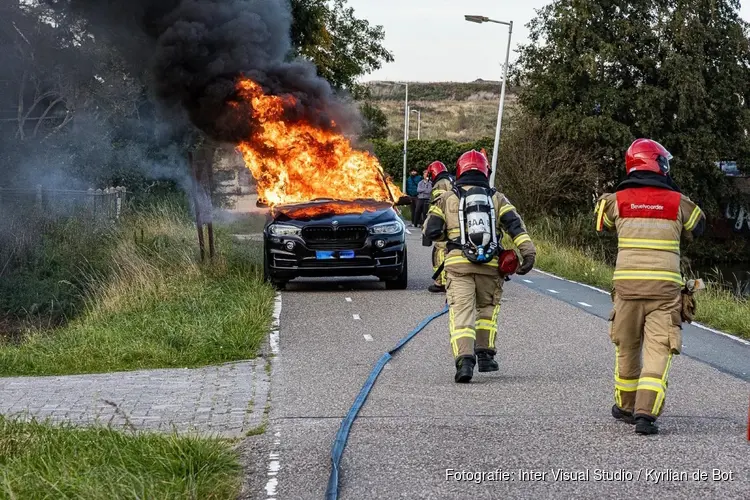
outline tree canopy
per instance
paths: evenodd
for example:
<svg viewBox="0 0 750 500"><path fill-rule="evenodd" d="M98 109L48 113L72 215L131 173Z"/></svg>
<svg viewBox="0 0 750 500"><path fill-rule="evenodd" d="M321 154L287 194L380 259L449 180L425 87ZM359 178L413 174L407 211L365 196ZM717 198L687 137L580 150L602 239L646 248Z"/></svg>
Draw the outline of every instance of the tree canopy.
<svg viewBox="0 0 750 500"><path fill-rule="evenodd" d="M615 181L624 175L624 152L635 138L648 137L660 142L674 155L673 174L678 184L698 201L715 210L726 191L726 180L715 164L722 160L737 161L741 169L747 169L750 158L750 141L747 135L750 123L750 45L748 41L748 26L739 16L739 2L734 0L556 0L536 12L537 16L529 23L530 43L521 47L516 77L521 86L520 101L529 112L543 119L562 139L594 152L603 181Z"/></svg>
<svg viewBox="0 0 750 500"><path fill-rule="evenodd" d="M360 95L363 90L356 83L357 78L380 68L382 63L393 61L393 55L382 45L385 35L382 26L371 26L367 20L356 18L353 7L347 6L346 0L291 0L293 19L291 34L296 53L312 60L318 69L318 73L337 89L346 89Z"/></svg>

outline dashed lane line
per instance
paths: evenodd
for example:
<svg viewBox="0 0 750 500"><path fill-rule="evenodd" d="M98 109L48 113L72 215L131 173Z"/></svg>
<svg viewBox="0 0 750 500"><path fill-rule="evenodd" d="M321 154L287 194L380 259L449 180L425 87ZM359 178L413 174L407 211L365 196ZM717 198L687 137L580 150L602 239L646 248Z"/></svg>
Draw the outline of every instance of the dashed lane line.
<svg viewBox="0 0 750 500"><path fill-rule="evenodd" d="M731 339L745 345L750 345L750 341L728 333L717 330L697 322L693 322L691 325L703 330L711 332ZM576 284L603 294L610 295L610 293L604 290L587 284L564 278L548 272L540 270L535 268L534 271L547 276L563 281Z"/></svg>
<svg viewBox="0 0 750 500"><path fill-rule="evenodd" d="M373 337L369 334L364 334L363 336L365 340L369 342L373 341Z"/></svg>

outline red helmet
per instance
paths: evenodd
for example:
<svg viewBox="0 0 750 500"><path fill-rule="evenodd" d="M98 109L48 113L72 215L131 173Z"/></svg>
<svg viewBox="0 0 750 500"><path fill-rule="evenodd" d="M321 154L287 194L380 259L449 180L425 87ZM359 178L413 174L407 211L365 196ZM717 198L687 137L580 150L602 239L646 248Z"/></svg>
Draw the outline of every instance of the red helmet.
<svg viewBox="0 0 750 500"><path fill-rule="evenodd" d="M511 249L507 249L500 253L499 260L499 273L504 276L512 275L518 270L520 263L517 253Z"/></svg>
<svg viewBox="0 0 750 500"><path fill-rule="evenodd" d="M427 171L431 180L434 181L437 176L438 175L443 172L447 172L447 168L442 162L438 161L434 161L428 166Z"/></svg>
<svg viewBox="0 0 750 500"><path fill-rule="evenodd" d="M489 176L489 164L486 156L475 150L471 150L461 155L457 162L456 178L460 178L465 173L469 171L479 171L487 177Z"/></svg>
<svg viewBox="0 0 750 500"><path fill-rule="evenodd" d="M665 176L668 174L670 169L669 162L673 157L662 145L655 141L641 138L633 142L626 153L626 171L628 175L635 171L650 171Z"/></svg>

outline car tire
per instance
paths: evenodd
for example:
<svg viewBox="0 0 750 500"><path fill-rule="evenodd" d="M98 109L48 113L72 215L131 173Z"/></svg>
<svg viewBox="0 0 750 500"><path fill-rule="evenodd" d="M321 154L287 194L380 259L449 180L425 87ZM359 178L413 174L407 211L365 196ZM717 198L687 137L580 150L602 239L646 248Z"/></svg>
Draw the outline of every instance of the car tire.
<svg viewBox="0 0 750 500"><path fill-rule="evenodd" d="M404 261L403 265L402 270L396 278L385 282L385 286L387 290L403 290L407 288L408 284L408 261L407 252L405 248L404 253Z"/></svg>

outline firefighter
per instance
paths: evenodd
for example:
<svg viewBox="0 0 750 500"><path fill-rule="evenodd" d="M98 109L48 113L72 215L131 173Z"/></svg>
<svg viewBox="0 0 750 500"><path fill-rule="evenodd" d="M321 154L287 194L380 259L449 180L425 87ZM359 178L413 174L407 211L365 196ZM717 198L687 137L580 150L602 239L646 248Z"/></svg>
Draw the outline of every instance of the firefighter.
<svg viewBox="0 0 750 500"><path fill-rule="evenodd" d="M683 194L671 179L669 162L673 157L661 144L649 139L637 139L626 152L626 180L617 187L616 192L603 194L596 204L596 231L615 231L618 237L618 255L613 280L613 309L610 314L609 332L615 351L613 418L635 425L636 433L647 435L659 432L655 422L664 407L669 371L674 355L680 354L682 321L689 316L683 309L689 302L693 308L692 298L683 297L685 284L680 271L680 239L683 234L689 239L700 236L705 227L705 216L699 207Z"/></svg>
<svg viewBox="0 0 750 500"><path fill-rule="evenodd" d="M458 159L455 186L437 197L429 212L422 233L433 242L446 242L446 292L449 309L450 340L456 367L455 382L460 383L470 382L476 364L480 372L497 371L495 340L498 326L497 322L504 282L498 268L499 243L502 238L501 230L507 231L524 258L517 272L522 275L528 273L533 267L536 251L522 220L505 196L491 188L488 181L489 169L487 158L478 151L473 150L465 153Z"/></svg>
<svg viewBox="0 0 750 500"><path fill-rule="evenodd" d="M447 191L452 190L453 182L446 166L441 161L435 161L428 166L427 171L433 184L431 196L431 206L435 203L438 197ZM433 270L434 274L440 269L444 262L445 258L445 241L434 242L432 254ZM433 293L443 293L446 291L445 284L446 273L443 265L443 268L433 284L428 287L428 290Z"/></svg>

